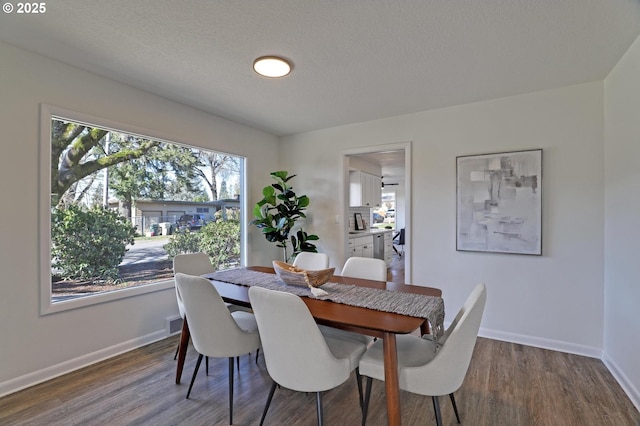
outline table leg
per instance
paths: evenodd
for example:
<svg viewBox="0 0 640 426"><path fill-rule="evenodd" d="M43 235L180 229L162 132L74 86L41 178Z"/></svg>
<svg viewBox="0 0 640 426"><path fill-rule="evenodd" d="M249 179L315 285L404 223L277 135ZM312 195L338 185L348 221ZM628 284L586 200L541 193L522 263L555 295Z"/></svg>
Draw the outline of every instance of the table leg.
<svg viewBox="0 0 640 426"><path fill-rule="evenodd" d="M175 380L176 384L180 384L182 372L186 356L186 353L190 336L190 331L188 326L186 317L184 317L180 340L178 357L176 374L176 378Z"/></svg>
<svg viewBox="0 0 640 426"><path fill-rule="evenodd" d="M387 406L388 426L397 426L401 425L400 391L399 386L397 359L396 334L385 332L383 338L384 365L385 377L385 387Z"/></svg>
<svg viewBox="0 0 640 426"><path fill-rule="evenodd" d="M431 334L430 326L428 321L426 319L422 324L420 328L421 337L422 336L426 334Z"/></svg>

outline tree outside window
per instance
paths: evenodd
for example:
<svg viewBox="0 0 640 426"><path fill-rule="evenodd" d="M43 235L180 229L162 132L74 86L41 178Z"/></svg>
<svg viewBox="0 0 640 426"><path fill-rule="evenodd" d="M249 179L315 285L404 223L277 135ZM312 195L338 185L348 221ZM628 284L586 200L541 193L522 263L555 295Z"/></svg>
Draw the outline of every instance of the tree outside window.
<svg viewBox="0 0 640 426"><path fill-rule="evenodd" d="M50 201L51 205L51 270L52 302L153 283L172 278L171 261L175 254L193 251L211 251L210 256L215 266L219 268L237 266L240 262L240 204L243 157L209 151L58 117L51 117ZM186 226L180 227L181 219L187 219Z"/></svg>

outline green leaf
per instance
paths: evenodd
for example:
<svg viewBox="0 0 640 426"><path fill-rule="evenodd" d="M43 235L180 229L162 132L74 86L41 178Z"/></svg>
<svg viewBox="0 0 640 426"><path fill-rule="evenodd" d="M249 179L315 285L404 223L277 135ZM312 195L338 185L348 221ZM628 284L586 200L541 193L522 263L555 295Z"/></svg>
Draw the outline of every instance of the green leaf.
<svg viewBox="0 0 640 426"><path fill-rule="evenodd" d="M275 189L271 186L267 186L263 188L263 195L265 199L271 197L275 194Z"/></svg>
<svg viewBox="0 0 640 426"><path fill-rule="evenodd" d="M283 191L281 195L287 198L287 199L291 199L295 198L295 192L290 189L287 189Z"/></svg>
<svg viewBox="0 0 640 426"><path fill-rule="evenodd" d="M298 205L303 208L308 206L310 202L310 200L308 196L304 195L298 198Z"/></svg>
<svg viewBox="0 0 640 426"><path fill-rule="evenodd" d="M261 218L263 217L261 205L259 203L255 205L253 209L253 216L256 217Z"/></svg>
<svg viewBox="0 0 640 426"><path fill-rule="evenodd" d="M292 175L286 178L283 178L283 181L286 182L292 179L298 175Z"/></svg>
<svg viewBox="0 0 640 426"><path fill-rule="evenodd" d="M271 195L273 196L267 197L265 198L266 204L276 205L276 199L275 195Z"/></svg>
<svg viewBox="0 0 640 426"><path fill-rule="evenodd" d="M271 175L272 176L275 178L280 179L284 181L288 180L287 178L288 172L286 171L275 171L277 172L272 172Z"/></svg>

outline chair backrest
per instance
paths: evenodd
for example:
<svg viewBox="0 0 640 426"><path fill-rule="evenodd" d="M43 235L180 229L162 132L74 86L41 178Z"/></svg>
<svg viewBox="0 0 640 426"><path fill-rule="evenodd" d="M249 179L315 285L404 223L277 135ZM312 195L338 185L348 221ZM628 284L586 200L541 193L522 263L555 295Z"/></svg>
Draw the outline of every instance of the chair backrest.
<svg viewBox="0 0 640 426"><path fill-rule="evenodd" d="M401 228L400 233L399 231L398 245L404 245L405 243L405 228Z"/></svg>
<svg viewBox="0 0 640 426"><path fill-rule="evenodd" d="M174 273L181 273L191 275L200 275L215 272L208 255L202 252L197 253L179 254L174 257L173 266Z"/></svg>
<svg viewBox="0 0 640 426"><path fill-rule="evenodd" d="M174 257L173 262L173 268L174 274L181 273L191 275L202 275L208 273L215 272L215 271L207 254L200 252L196 253L179 254ZM185 317L183 301L176 284L176 294L179 311L182 318Z"/></svg>
<svg viewBox="0 0 640 426"><path fill-rule="evenodd" d="M384 260L375 258L353 257L349 257L345 263L341 273L342 276L381 281L387 281L387 267Z"/></svg>
<svg viewBox="0 0 640 426"><path fill-rule="evenodd" d="M405 243L405 228L401 228L393 237L393 243L397 245L404 245Z"/></svg>
<svg viewBox="0 0 640 426"><path fill-rule="evenodd" d="M434 396L445 395L455 392L462 384L470 363L477 337L486 301L486 288L485 284L478 284L467 299L454 320L446 331L444 342L433 359L428 363L422 366L403 368L400 372L400 385L401 389L420 394Z"/></svg>
<svg viewBox="0 0 640 426"><path fill-rule="evenodd" d="M181 273L175 273L176 285L182 297L193 344L197 351L204 355L214 357L234 357L240 354L252 352L257 346L257 332L248 332L241 329L236 322L213 284L205 278Z"/></svg>
<svg viewBox="0 0 640 426"><path fill-rule="evenodd" d="M324 253L302 252L297 254L294 260L293 265L299 268L307 270L318 270L327 269L329 266L329 256Z"/></svg>
<svg viewBox="0 0 640 426"><path fill-rule="evenodd" d="M249 289L249 296L259 329L267 369L273 380L282 386L296 391L313 392L328 390L347 380L350 373L349 359L336 359L330 350L323 336L305 304L297 295L254 286Z"/></svg>

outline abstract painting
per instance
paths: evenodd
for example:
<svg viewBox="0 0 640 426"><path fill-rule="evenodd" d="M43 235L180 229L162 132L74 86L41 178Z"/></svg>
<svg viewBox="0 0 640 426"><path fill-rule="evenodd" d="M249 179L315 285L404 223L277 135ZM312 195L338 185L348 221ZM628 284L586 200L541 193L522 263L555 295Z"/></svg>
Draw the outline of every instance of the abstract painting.
<svg viewBox="0 0 640 426"><path fill-rule="evenodd" d="M536 255L542 255L542 149L457 157L457 205L456 250L461 251L473 251Z"/></svg>

